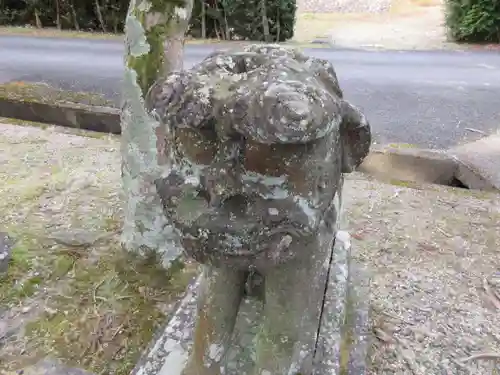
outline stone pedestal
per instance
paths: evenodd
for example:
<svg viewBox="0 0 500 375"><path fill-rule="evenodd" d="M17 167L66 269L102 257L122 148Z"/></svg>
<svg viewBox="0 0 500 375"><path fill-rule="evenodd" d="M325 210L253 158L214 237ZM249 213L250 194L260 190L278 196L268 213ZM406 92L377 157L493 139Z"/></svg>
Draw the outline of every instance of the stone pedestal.
<svg viewBox="0 0 500 375"><path fill-rule="evenodd" d="M328 282L325 286L325 296L315 356L314 373L305 375L336 375L340 374L361 375L366 374L370 333L369 322L369 279L366 270L355 263L350 254L350 239L347 232L338 231L333 249ZM159 334L154 343L133 371L131 375L180 375L188 358L192 343L192 334L196 318L196 314L198 279L192 284L167 325ZM255 356L254 339L260 324L262 303L254 298L246 298L241 306L233 336L233 342L223 374L228 375L251 375L251 370Z"/></svg>

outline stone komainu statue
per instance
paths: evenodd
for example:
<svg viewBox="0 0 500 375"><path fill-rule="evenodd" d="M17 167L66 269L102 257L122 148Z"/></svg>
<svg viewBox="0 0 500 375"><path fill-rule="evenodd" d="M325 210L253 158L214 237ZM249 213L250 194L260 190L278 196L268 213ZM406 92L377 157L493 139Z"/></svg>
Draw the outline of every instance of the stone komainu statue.
<svg viewBox="0 0 500 375"><path fill-rule="evenodd" d="M351 172L368 153L371 140L370 126L364 116L343 98L334 69L329 62L305 56L297 51L274 45L254 45L237 52L218 52L211 55L191 70L175 73L153 86L146 100L148 107L164 125L164 139L160 146L167 162L167 176L155 182L166 212L179 234L186 254L205 265L192 352L184 371L185 375L221 374L241 300L250 275L257 273L263 280L263 321L258 335L254 374L310 374L330 257L336 230L344 172Z"/></svg>

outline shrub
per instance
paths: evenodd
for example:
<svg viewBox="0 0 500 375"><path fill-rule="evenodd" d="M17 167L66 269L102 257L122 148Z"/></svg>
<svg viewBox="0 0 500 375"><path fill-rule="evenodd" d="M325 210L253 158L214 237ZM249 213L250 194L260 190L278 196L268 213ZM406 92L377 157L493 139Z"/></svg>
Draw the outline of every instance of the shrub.
<svg viewBox="0 0 500 375"><path fill-rule="evenodd" d="M282 41L292 38L295 20L296 5L295 0L194 0L193 13L188 34L197 37L205 37L229 40L248 40L273 42ZM100 0L96 2L87 0L0 0L0 25L23 25L30 24L34 26L53 27L57 25L63 29L72 29L113 32L117 33L123 31L124 22L130 0ZM103 19L98 18L96 3L101 14Z"/></svg>
<svg viewBox="0 0 500 375"><path fill-rule="evenodd" d="M500 0L447 0L446 19L446 23L451 39L460 42L495 43L500 43Z"/></svg>

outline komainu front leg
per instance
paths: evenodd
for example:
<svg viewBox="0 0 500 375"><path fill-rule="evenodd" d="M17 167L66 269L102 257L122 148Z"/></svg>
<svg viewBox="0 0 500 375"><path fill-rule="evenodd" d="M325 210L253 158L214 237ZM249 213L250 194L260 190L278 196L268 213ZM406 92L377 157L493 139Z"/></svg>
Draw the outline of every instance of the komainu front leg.
<svg viewBox="0 0 500 375"><path fill-rule="evenodd" d="M193 348L188 363L182 375L220 375L224 358L230 343L239 307L244 290L245 278L245 273L229 268L214 268L210 266L204 266L203 277L200 286L197 320L193 338Z"/></svg>
<svg viewBox="0 0 500 375"><path fill-rule="evenodd" d="M328 252L314 251L309 254L310 259L297 259L269 271L265 276L265 299L263 323L258 337L256 365L254 375L309 375L312 371L312 361L314 353L326 278L328 259Z"/></svg>

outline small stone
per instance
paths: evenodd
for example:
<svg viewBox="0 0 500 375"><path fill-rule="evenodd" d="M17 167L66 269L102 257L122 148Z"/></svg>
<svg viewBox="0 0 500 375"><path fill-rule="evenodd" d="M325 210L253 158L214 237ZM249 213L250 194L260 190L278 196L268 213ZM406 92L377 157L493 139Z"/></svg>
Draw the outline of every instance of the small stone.
<svg viewBox="0 0 500 375"><path fill-rule="evenodd" d="M29 367L22 370L23 375L93 375L92 373L82 369L76 368L71 368L64 365L58 361L50 358L45 358L34 365Z"/></svg>
<svg viewBox="0 0 500 375"><path fill-rule="evenodd" d="M55 309L49 307L45 307L45 309L44 309L46 314L50 317L54 316L56 315L58 311Z"/></svg>
<svg viewBox="0 0 500 375"><path fill-rule="evenodd" d="M31 311L31 308L28 306L26 306L21 309L21 310L23 314L25 314Z"/></svg>
<svg viewBox="0 0 500 375"><path fill-rule="evenodd" d="M102 235L98 233L92 232L88 230L82 229L71 228L69 229L63 229L52 233L50 237L55 241L60 244L68 246L77 247L81 247L90 246L94 244Z"/></svg>
<svg viewBox="0 0 500 375"><path fill-rule="evenodd" d="M9 261L10 261L13 242L10 237L6 233L2 232L0 232L0 276L7 273Z"/></svg>
<svg viewBox="0 0 500 375"><path fill-rule="evenodd" d="M275 216L279 214L279 210L275 208L270 208L268 209L269 215Z"/></svg>

